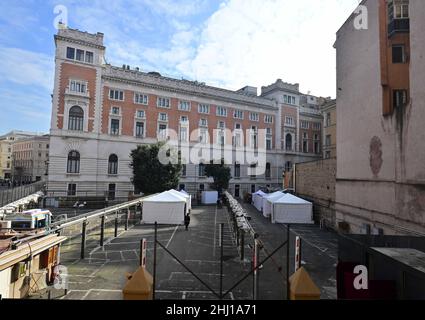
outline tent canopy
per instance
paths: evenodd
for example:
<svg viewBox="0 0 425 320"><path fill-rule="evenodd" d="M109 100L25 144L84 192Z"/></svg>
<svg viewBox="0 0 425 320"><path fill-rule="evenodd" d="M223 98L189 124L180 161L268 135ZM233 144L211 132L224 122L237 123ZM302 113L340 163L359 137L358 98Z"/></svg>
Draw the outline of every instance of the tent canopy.
<svg viewBox="0 0 425 320"><path fill-rule="evenodd" d="M181 202L186 202L186 201L182 194L182 196L177 195L169 191L165 191L165 192L159 194L148 198L143 201L146 202L166 202L170 203Z"/></svg>
<svg viewBox="0 0 425 320"><path fill-rule="evenodd" d="M284 196L285 195L282 191L278 191L267 195L263 197L262 201L262 205L263 213L264 217L270 217L272 210L272 205L273 201L278 199Z"/></svg>
<svg viewBox="0 0 425 320"><path fill-rule="evenodd" d="M277 203L294 204L310 204L312 203L305 200L288 193L289 194L283 194L283 196L273 200L273 203Z"/></svg>
<svg viewBox="0 0 425 320"><path fill-rule="evenodd" d="M170 190L166 192L168 192L179 197L180 197L184 198L187 204L186 210L187 214L191 209L191 196L186 193L180 192L173 189Z"/></svg>
<svg viewBox="0 0 425 320"><path fill-rule="evenodd" d="M277 199L272 199L271 217L272 223L281 223L310 224L314 223L313 218L313 204L303 199L297 197L291 194L284 194L283 196Z"/></svg>
<svg viewBox="0 0 425 320"><path fill-rule="evenodd" d="M184 218L188 207L187 199L183 194L181 195L176 194L170 191L167 191L148 198L144 200L143 205L143 221L146 223L152 223L178 225L184 225Z"/></svg>

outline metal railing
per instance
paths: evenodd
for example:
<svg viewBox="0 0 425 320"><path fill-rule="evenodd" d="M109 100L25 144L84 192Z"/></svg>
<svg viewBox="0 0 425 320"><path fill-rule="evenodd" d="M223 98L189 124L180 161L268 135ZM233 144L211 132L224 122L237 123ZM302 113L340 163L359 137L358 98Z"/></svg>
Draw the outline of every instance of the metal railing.
<svg viewBox="0 0 425 320"><path fill-rule="evenodd" d="M28 196L37 192L43 190L44 186L45 186L45 182L40 181L29 185L24 185L22 186L9 189L0 190L0 207L6 206L7 204L11 203Z"/></svg>

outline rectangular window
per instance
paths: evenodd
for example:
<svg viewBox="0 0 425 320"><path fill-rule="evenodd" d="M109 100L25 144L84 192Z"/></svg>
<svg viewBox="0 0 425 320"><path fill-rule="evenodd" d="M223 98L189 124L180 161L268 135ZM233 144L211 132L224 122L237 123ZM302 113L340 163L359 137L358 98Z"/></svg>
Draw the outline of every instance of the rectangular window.
<svg viewBox="0 0 425 320"><path fill-rule="evenodd" d="M199 126L204 127L208 127L208 123L207 119L200 119Z"/></svg>
<svg viewBox="0 0 425 320"><path fill-rule="evenodd" d="M143 110L138 110L136 114L136 117L141 119L145 119L145 111Z"/></svg>
<svg viewBox="0 0 425 320"><path fill-rule="evenodd" d="M111 200L115 200L116 190L116 184L109 184L108 189L108 199Z"/></svg>
<svg viewBox="0 0 425 320"><path fill-rule="evenodd" d="M136 122L136 137L139 138L143 138L144 136L145 130L145 126L144 122Z"/></svg>
<svg viewBox="0 0 425 320"><path fill-rule="evenodd" d="M188 124L189 122L188 117L186 116L181 116L180 118L180 122L183 124Z"/></svg>
<svg viewBox="0 0 425 320"><path fill-rule="evenodd" d="M216 111L216 115L222 117L227 117L227 109L224 107L218 106Z"/></svg>
<svg viewBox="0 0 425 320"><path fill-rule="evenodd" d="M70 59L75 60L75 49L70 47L67 47L67 59Z"/></svg>
<svg viewBox="0 0 425 320"><path fill-rule="evenodd" d="M134 101L137 105L138 104L148 105L148 95L143 94L139 93L135 93L134 96Z"/></svg>
<svg viewBox="0 0 425 320"><path fill-rule="evenodd" d="M269 115L265 115L264 118L264 122L269 124L273 123L273 116Z"/></svg>
<svg viewBox="0 0 425 320"><path fill-rule="evenodd" d="M201 164L199 164L198 176L201 177L205 177L205 166L202 162ZM202 188L201 188L202 190L204 189Z"/></svg>
<svg viewBox="0 0 425 320"><path fill-rule="evenodd" d="M167 113L159 113L158 118L159 121L167 122L168 121L168 117Z"/></svg>
<svg viewBox="0 0 425 320"><path fill-rule="evenodd" d="M236 163L235 162L234 171L235 178L240 178L240 168L241 170L240 164Z"/></svg>
<svg viewBox="0 0 425 320"><path fill-rule="evenodd" d="M199 139L200 143L204 143L204 144L208 143L208 130L205 128L201 128L199 132Z"/></svg>
<svg viewBox="0 0 425 320"><path fill-rule="evenodd" d="M182 177L186 177L187 173L187 168L186 164L182 164L182 174L181 172ZM183 188L181 184L180 189L180 190L184 190L185 188L183 184Z"/></svg>
<svg viewBox="0 0 425 320"><path fill-rule="evenodd" d="M120 120L116 119L111 119L111 135L119 135L120 127Z"/></svg>
<svg viewBox="0 0 425 320"><path fill-rule="evenodd" d="M206 104L199 104L198 107L198 112L202 114L209 114L210 112L210 106Z"/></svg>
<svg viewBox="0 0 425 320"><path fill-rule="evenodd" d="M87 91L87 82L83 81L74 80L70 80L69 90L72 92L81 93L86 93Z"/></svg>
<svg viewBox="0 0 425 320"><path fill-rule="evenodd" d="M289 126L293 126L294 125L294 121L293 117L285 117L285 124Z"/></svg>
<svg viewBox="0 0 425 320"><path fill-rule="evenodd" d="M84 62L84 50L77 49L76 52L76 59L77 61L81 61Z"/></svg>
<svg viewBox="0 0 425 320"><path fill-rule="evenodd" d="M179 135L180 141L185 142L189 141L188 140L188 128L184 126L181 126L180 129L180 133Z"/></svg>
<svg viewBox="0 0 425 320"><path fill-rule="evenodd" d="M120 108L118 107L112 107L111 112L113 115L119 115L120 113Z"/></svg>
<svg viewBox="0 0 425 320"><path fill-rule="evenodd" d="M325 141L325 145L327 146L331 146L331 135L326 135Z"/></svg>
<svg viewBox="0 0 425 320"><path fill-rule="evenodd" d="M76 184L68 184L68 190L67 195L70 196L76 196L76 186L77 188Z"/></svg>
<svg viewBox="0 0 425 320"><path fill-rule="evenodd" d="M316 130L320 130L321 128L321 123L316 122L314 123L313 124L313 129Z"/></svg>
<svg viewBox="0 0 425 320"><path fill-rule="evenodd" d="M331 124L331 113L327 113L326 118L326 125L328 128Z"/></svg>
<svg viewBox="0 0 425 320"><path fill-rule="evenodd" d="M124 92L120 90L113 90L111 89L109 93L109 98L112 100L124 101Z"/></svg>
<svg viewBox="0 0 425 320"><path fill-rule="evenodd" d="M305 121L301 121L300 124L301 128L304 129L309 129L309 122Z"/></svg>
<svg viewBox="0 0 425 320"><path fill-rule="evenodd" d="M406 106L408 99L407 94L407 90L394 90L393 93L393 104L394 108Z"/></svg>
<svg viewBox="0 0 425 320"><path fill-rule="evenodd" d="M267 138L266 141L266 150L272 150L272 140L269 138Z"/></svg>
<svg viewBox="0 0 425 320"><path fill-rule="evenodd" d="M191 103L188 101L179 101L179 105L178 109L182 111L190 111L191 109Z"/></svg>
<svg viewBox="0 0 425 320"><path fill-rule="evenodd" d="M265 177L268 179L272 178L271 177L271 165L270 163L266 163Z"/></svg>
<svg viewBox="0 0 425 320"><path fill-rule="evenodd" d="M250 116L250 121L253 121L258 122L259 120L259 114L257 113L250 113L249 118Z"/></svg>
<svg viewBox="0 0 425 320"><path fill-rule="evenodd" d="M302 148L304 153L308 153L308 142L307 140L303 140L303 143Z"/></svg>
<svg viewBox="0 0 425 320"><path fill-rule="evenodd" d="M240 110L234 110L234 118L237 119L243 119L244 117L244 112Z"/></svg>
<svg viewBox="0 0 425 320"><path fill-rule="evenodd" d="M226 127L226 125L224 121L219 121L218 124L218 128L221 129L225 129Z"/></svg>
<svg viewBox="0 0 425 320"><path fill-rule="evenodd" d="M159 124L158 129L158 138L161 139L165 140L167 137L167 129L168 129L166 124Z"/></svg>
<svg viewBox="0 0 425 320"><path fill-rule="evenodd" d="M85 60L86 63L88 63L92 64L94 60L94 57L93 52L86 51Z"/></svg>
<svg viewBox="0 0 425 320"><path fill-rule="evenodd" d="M168 98L158 97L157 100L157 106L163 108L170 108L171 104L170 106L170 99Z"/></svg>
<svg viewBox="0 0 425 320"><path fill-rule="evenodd" d="M403 45L396 45L392 46L392 62L395 64L400 63L404 63L406 62L405 55L405 49Z"/></svg>

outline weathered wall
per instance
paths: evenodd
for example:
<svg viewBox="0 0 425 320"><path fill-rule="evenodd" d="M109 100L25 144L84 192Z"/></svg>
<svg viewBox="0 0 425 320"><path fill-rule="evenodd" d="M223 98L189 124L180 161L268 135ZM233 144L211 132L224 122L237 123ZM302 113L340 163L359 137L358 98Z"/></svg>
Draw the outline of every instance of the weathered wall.
<svg viewBox="0 0 425 320"><path fill-rule="evenodd" d="M330 227L335 227L335 212L334 208L335 202L336 161L336 159L328 159L324 160L321 160L299 164L296 165L295 174L295 188L297 195L313 202L314 204L314 218L317 223L323 220L326 225Z"/></svg>
<svg viewBox="0 0 425 320"><path fill-rule="evenodd" d="M372 232L382 229L383 234L425 234L425 219L424 210L425 206L424 179L424 140L423 125L424 121L423 94L423 37L424 23L422 18L425 7L424 1L410 1L410 14L411 36L410 79L411 87L409 103L402 108L396 108L392 114L384 116L382 110L383 102L379 36L380 38L379 2L370 0L363 3L368 7L369 26L367 30L354 30L353 18L349 19L338 32L336 45L337 53L337 85L338 89L337 104L337 183L336 187L337 219L350 225L350 233L367 233L369 228Z"/></svg>

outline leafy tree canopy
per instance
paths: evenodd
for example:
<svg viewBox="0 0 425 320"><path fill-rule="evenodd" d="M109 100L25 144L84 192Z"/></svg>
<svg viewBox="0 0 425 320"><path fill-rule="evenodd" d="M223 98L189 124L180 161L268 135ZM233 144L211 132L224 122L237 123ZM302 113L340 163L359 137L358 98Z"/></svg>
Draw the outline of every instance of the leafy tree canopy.
<svg viewBox="0 0 425 320"><path fill-rule="evenodd" d="M167 164L160 163L158 155L164 143L157 143L157 144L138 146L136 150L132 150L131 155L132 161L131 166L133 170L133 177L132 182L136 188L145 194L152 194L161 192L178 187L182 168L180 160L178 164L173 164L170 162ZM176 153L175 149L170 149L168 153Z"/></svg>
<svg viewBox="0 0 425 320"><path fill-rule="evenodd" d="M221 192L229 187L229 182L231 178L231 171L230 167L225 166L223 162L220 164L209 164L205 166L205 175L208 177L212 177L214 181L211 187L215 190L217 190L221 195Z"/></svg>

